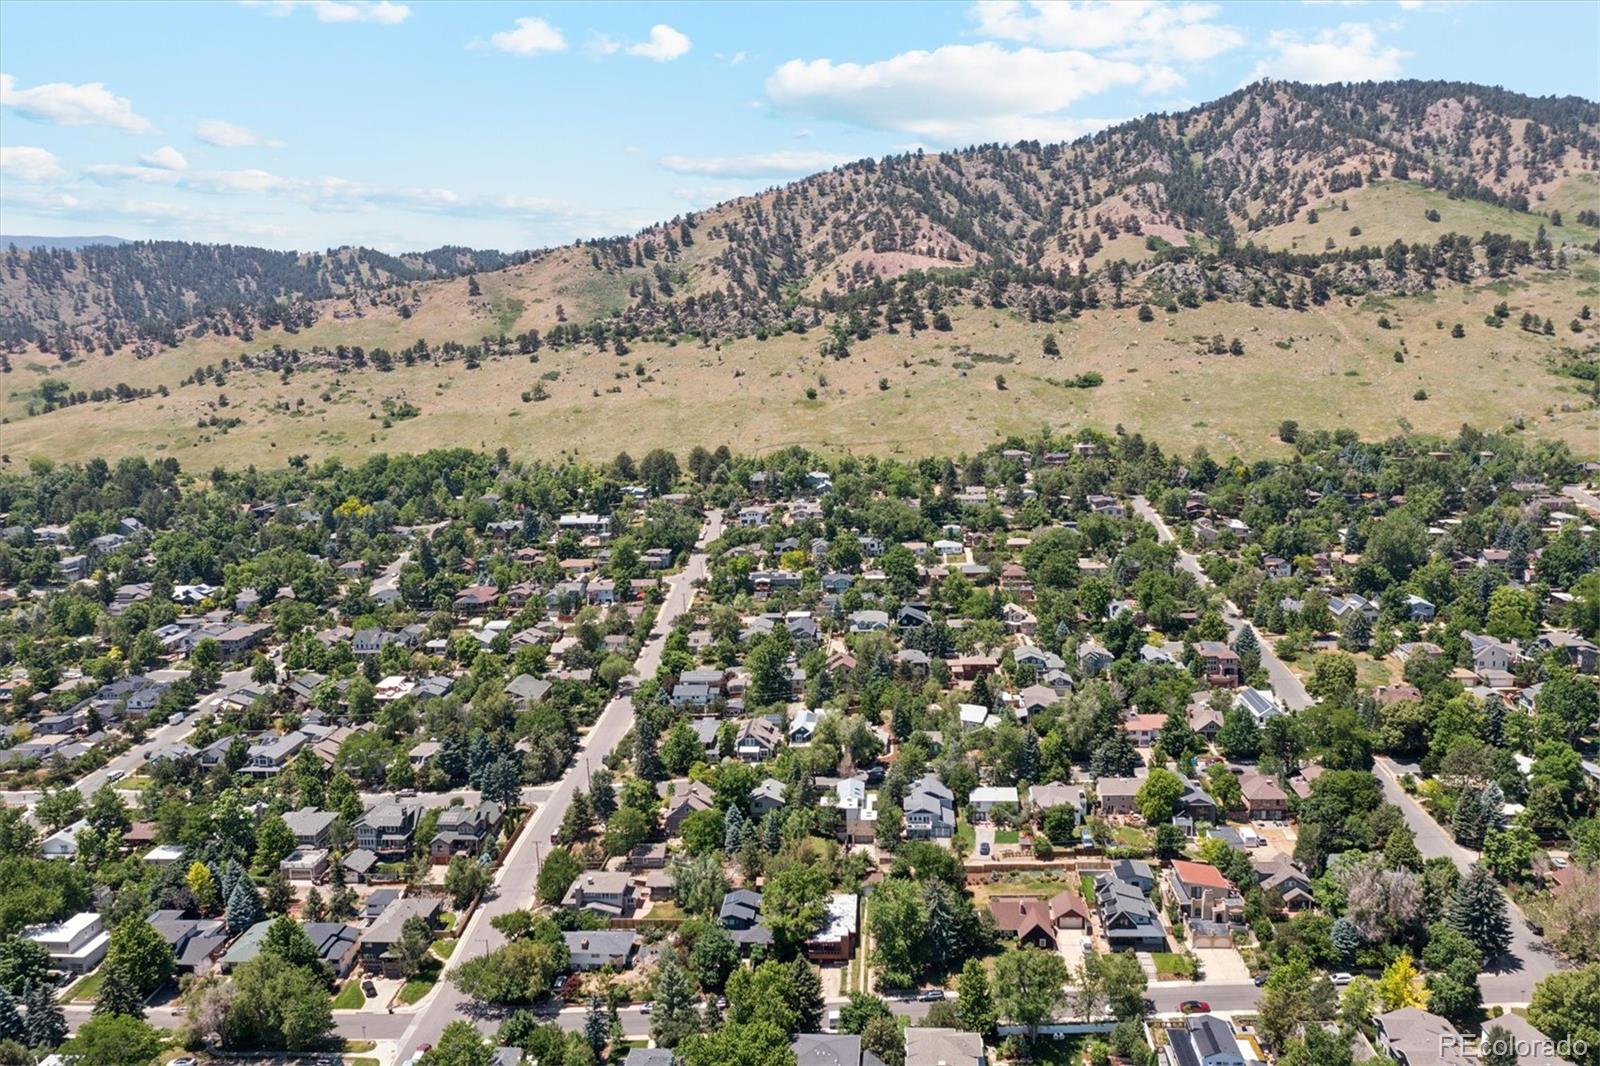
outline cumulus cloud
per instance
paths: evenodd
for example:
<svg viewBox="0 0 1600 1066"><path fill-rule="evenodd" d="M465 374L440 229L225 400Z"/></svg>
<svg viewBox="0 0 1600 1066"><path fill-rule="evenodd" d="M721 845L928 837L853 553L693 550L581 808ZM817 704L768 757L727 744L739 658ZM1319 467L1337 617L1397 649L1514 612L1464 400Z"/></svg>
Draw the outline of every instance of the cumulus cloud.
<svg viewBox="0 0 1600 1066"><path fill-rule="evenodd" d="M663 62L674 60L688 53L693 45L689 37L666 24L657 24L651 28L647 41L627 46L625 50L628 54Z"/></svg>
<svg viewBox="0 0 1600 1066"><path fill-rule="evenodd" d="M237 148L262 146L274 148L283 147L283 141L266 139L251 128L219 119L204 119L197 123L194 136L199 140L212 146L226 148Z"/></svg>
<svg viewBox="0 0 1600 1066"><path fill-rule="evenodd" d="M559 52L567 49L567 42L561 31L541 18L516 18L514 29L493 34L489 39L489 45L499 51L516 55L528 56L544 52Z"/></svg>
<svg viewBox="0 0 1600 1066"><path fill-rule="evenodd" d="M819 172L849 161L850 157L828 152L777 151L768 153L728 156L700 156L666 155L659 160L661 167L674 173L719 177L773 177L803 175Z"/></svg>
<svg viewBox="0 0 1600 1066"><path fill-rule="evenodd" d="M874 63L791 60L776 69L766 82L767 96L781 109L876 129L905 132L946 144L987 140L1068 139L1104 127L1109 120L1062 115L1062 110L1080 99L1115 87L1138 85L1149 76L1143 64L1097 57L1079 50L1048 51L1030 47L1013 50L991 43L946 46L932 51L911 51Z"/></svg>
<svg viewBox="0 0 1600 1066"><path fill-rule="evenodd" d="M326 23L370 23L393 25L403 22L410 16L411 10L407 5L386 0L240 0L246 6L261 8L276 16L283 17L302 9L311 11L318 21Z"/></svg>
<svg viewBox="0 0 1600 1066"><path fill-rule="evenodd" d="M1345 23L1335 28L1325 29L1310 37L1289 31L1277 31L1268 36L1267 45L1273 54L1258 64L1251 78L1269 77L1314 83L1392 79L1400 76L1404 62L1412 53L1382 44L1373 28L1366 23Z"/></svg>
<svg viewBox="0 0 1600 1066"><path fill-rule="evenodd" d="M1048 47L1105 51L1115 58L1148 58L1189 63L1199 63L1242 45L1246 39L1237 29L1214 22L1222 10L1213 3L1173 3L1154 0L979 0L970 11L980 36Z"/></svg>
<svg viewBox="0 0 1600 1066"><path fill-rule="evenodd" d="M176 171L188 169L188 161L177 149L171 146L165 146L140 157L141 162L147 166Z"/></svg>
<svg viewBox="0 0 1600 1066"><path fill-rule="evenodd" d="M66 177L66 171L52 153L44 149L26 146L0 146L0 173L19 181L35 184L41 184L59 181Z"/></svg>
<svg viewBox="0 0 1600 1066"><path fill-rule="evenodd" d="M69 126L104 125L134 133L150 132L153 128L149 120L136 113L128 99L114 94L99 82L81 84L51 83L24 89L19 87L11 74L0 74L0 106L30 118Z"/></svg>

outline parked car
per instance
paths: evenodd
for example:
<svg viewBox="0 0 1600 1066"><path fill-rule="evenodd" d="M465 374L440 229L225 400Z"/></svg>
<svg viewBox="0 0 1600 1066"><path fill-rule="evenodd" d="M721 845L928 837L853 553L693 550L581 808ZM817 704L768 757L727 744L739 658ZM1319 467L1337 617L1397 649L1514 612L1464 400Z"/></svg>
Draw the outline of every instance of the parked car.
<svg viewBox="0 0 1600 1066"><path fill-rule="evenodd" d="M1194 1000L1183 1001L1179 1005L1179 1011L1185 1014L1200 1013L1206 1013L1210 1011L1210 1004L1204 1001Z"/></svg>
<svg viewBox="0 0 1600 1066"><path fill-rule="evenodd" d="M917 997L918 1001L927 1002L931 1002L942 1001L945 997L945 992L941 989L929 989L921 992Z"/></svg>
<svg viewBox="0 0 1600 1066"><path fill-rule="evenodd" d="M365 997L372 998L377 996L377 990L374 982L370 980L364 980L361 984L361 989Z"/></svg>
<svg viewBox="0 0 1600 1066"><path fill-rule="evenodd" d="M1332 983L1337 987L1344 987L1350 984L1353 979L1353 975L1347 972L1342 971L1332 974L1331 979Z"/></svg>
<svg viewBox="0 0 1600 1066"><path fill-rule="evenodd" d="M653 1014L653 1003L648 1001L641 1004L639 1010L641 1014L647 1016Z"/></svg>
<svg viewBox="0 0 1600 1066"><path fill-rule="evenodd" d="M1255 986L1260 987L1264 986L1269 976L1267 973L1262 973L1255 976L1253 980Z"/></svg>
<svg viewBox="0 0 1600 1066"><path fill-rule="evenodd" d="M991 843L988 841L984 841L979 844L978 849L978 853L983 856L988 856L991 852Z"/></svg>

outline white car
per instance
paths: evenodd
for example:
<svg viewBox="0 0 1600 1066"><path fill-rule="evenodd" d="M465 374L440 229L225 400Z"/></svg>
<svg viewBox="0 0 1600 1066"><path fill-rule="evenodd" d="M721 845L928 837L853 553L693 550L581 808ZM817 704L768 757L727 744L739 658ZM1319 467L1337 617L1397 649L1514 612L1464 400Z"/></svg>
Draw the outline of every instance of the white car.
<svg viewBox="0 0 1600 1066"><path fill-rule="evenodd" d="M1332 983L1337 987L1344 987L1348 985L1353 981L1353 977L1350 973L1341 971L1336 973L1331 976Z"/></svg>

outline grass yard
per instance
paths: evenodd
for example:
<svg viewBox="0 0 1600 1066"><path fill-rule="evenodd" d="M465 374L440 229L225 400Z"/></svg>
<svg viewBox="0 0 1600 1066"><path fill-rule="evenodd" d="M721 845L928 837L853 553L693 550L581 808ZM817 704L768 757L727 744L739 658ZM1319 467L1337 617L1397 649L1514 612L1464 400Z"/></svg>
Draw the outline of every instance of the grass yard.
<svg viewBox="0 0 1600 1066"><path fill-rule="evenodd" d="M432 946L433 953L443 960L448 960L459 943L458 939L452 938L436 941Z"/></svg>
<svg viewBox="0 0 1600 1066"><path fill-rule="evenodd" d="M332 1009L339 1010L356 1010L365 1005L365 997L361 988L359 979L353 979L346 982L332 999Z"/></svg>
<svg viewBox="0 0 1600 1066"><path fill-rule="evenodd" d="M425 997L437 981L443 969L442 964L435 960L430 959L421 973L406 982L396 997L396 1001L403 1005L413 1005Z"/></svg>
<svg viewBox="0 0 1600 1066"><path fill-rule="evenodd" d="M1193 978L1196 973L1193 961L1181 954L1163 952L1152 953L1152 959L1157 971L1158 977L1166 979L1182 979Z"/></svg>
<svg viewBox="0 0 1600 1066"><path fill-rule="evenodd" d="M971 854L975 850L976 838L974 827L966 820L964 813L958 817L954 837L965 846L967 854Z"/></svg>
<svg viewBox="0 0 1600 1066"><path fill-rule="evenodd" d="M995 842L998 844L1010 844L1012 845L1020 843L1020 834L1018 830L1012 829L1002 829L995 832Z"/></svg>
<svg viewBox="0 0 1600 1066"><path fill-rule="evenodd" d="M76 1002L92 1002L97 998L106 978L106 968L102 967L96 971L84 977L69 987L61 998L61 1002L67 1003Z"/></svg>
<svg viewBox="0 0 1600 1066"><path fill-rule="evenodd" d="M1151 835L1144 830L1134 826L1120 825L1113 828L1112 833L1113 842L1120 847L1139 849L1148 849L1154 846Z"/></svg>

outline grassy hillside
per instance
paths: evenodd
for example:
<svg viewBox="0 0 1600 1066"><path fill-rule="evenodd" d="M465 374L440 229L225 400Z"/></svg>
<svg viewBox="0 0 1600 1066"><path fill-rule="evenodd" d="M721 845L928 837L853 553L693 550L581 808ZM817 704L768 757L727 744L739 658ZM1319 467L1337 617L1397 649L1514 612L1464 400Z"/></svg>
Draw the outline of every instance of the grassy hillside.
<svg viewBox="0 0 1600 1066"><path fill-rule="evenodd" d="M815 334L703 344L643 344L622 358L585 349L490 359L471 371L462 362L357 372L299 371L286 383L271 372L233 372L223 385L177 385L181 378L225 353L215 337L140 362L127 355L84 357L64 366L33 360L7 374L0 409L8 459L172 454L188 466L274 464L294 455L358 454L362 449L415 450L444 445L499 448L527 457L564 453L595 457L704 442L760 452L798 443L858 452L932 454L979 448L1002 432L1087 425L1142 432L1178 448L1204 444L1216 453L1258 456L1279 450L1276 429L1283 418L1318 427L1348 426L1367 436L1522 423L1531 437L1565 440L1585 455L1600 451L1594 412L1578 380L1551 372L1562 351L1595 346L1600 318L1576 336L1565 327L1585 301L1600 308L1600 278L1592 265L1567 274L1531 272L1514 279L1410 297L1346 299L1304 313L1221 300L1142 324L1132 309L1095 311L1074 322L1036 323L1008 310L956 308L951 331L874 336L841 361L818 356ZM49 375L76 389L106 387L133 376L171 388L169 397L87 404L25 418L26 400ZM404 328L482 330L457 280L461 300L432 299ZM312 332L323 343L378 342L372 329L402 328L370 319L319 323ZM1525 310L1562 324L1551 338L1516 328ZM1243 357L1203 354L1214 334L1242 339ZM1058 383L1092 370L1104 377L1099 388L1068 388ZM1511 310L1506 325L1493 329L1484 320L1502 300ZM1045 358L1041 343L1048 332L1059 337L1061 358ZM197 427L212 417L243 420L232 428ZM385 417L401 404L417 409L417 417ZM522 399L541 383L549 399Z"/></svg>

